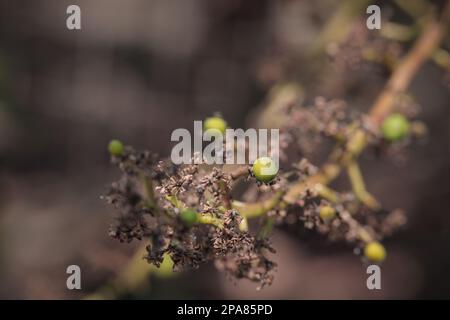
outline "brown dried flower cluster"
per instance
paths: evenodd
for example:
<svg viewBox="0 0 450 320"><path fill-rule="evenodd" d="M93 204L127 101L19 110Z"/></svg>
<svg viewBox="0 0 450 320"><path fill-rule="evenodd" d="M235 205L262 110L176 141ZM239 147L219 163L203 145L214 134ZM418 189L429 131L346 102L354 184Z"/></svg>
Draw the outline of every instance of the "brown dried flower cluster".
<svg viewBox="0 0 450 320"><path fill-rule="evenodd" d="M422 137L427 130L423 124L412 121L419 108L406 91L418 69L435 51L444 37L450 10L448 1L441 14L432 17L425 25L409 51L404 56L398 42L408 40L410 28L401 28L402 39L398 38L397 28L384 28L392 34L375 35L358 25L345 43L328 46L328 53L342 75L348 67L359 67L364 60L384 65L391 74L387 84L375 100L367 114L351 111L343 101L317 98L311 106L303 106L291 101L284 106L283 118L287 119L280 131L280 157L282 161L276 179L270 178L267 183L247 166L237 167L225 165L175 165L148 152L137 152L129 146L122 150L121 142L112 146L112 161L122 172L121 178L113 184L104 198L118 210L116 223L111 227L110 234L121 241L146 240L146 259L158 267L168 255L174 263L174 270L197 268L203 263L213 261L218 268L234 278L246 278L259 283L261 287L272 283L275 264L268 257L274 252L269 241L272 228L276 225L286 225L314 230L332 240L346 242L355 248L354 252L372 263L380 263L386 258L386 250L380 242L406 223L405 213L400 209L388 210L368 191L358 161L359 157L367 147L378 155L396 153L418 137ZM335 144L326 161L318 168L304 158L318 150L317 145L324 141L330 141ZM328 185L345 172L352 187L348 190L334 190ZM232 199L238 189L240 200Z"/></svg>
<svg viewBox="0 0 450 320"><path fill-rule="evenodd" d="M233 180L237 178L217 167L208 168L197 165L174 166L168 161L157 161L155 156L147 152L139 153L127 146L122 156L113 156L111 161L123 171L121 178L112 184L104 199L119 211L115 223L111 226L110 235L122 242L129 242L134 239L141 240L145 238L149 240L146 259L158 267L167 253L174 262L174 271L189 268L198 268L201 263L215 261L218 268L237 278L245 278L260 282L262 286L271 283L273 278L272 270L276 265L266 257L267 252L274 252L266 239L258 239L240 227L244 217L231 207L229 192ZM192 225L183 220L182 213L191 209L197 217ZM249 170L241 170L245 175Z"/></svg>
<svg viewBox="0 0 450 320"><path fill-rule="evenodd" d="M376 72L372 67L379 66L386 68L388 70L392 70L399 61L403 52L403 45L397 40L393 39L389 39L377 32L368 29L365 24L365 20L362 20L358 23L356 23L346 39L340 43L331 43L326 50L331 63L336 70L357 70L372 71L368 74Z"/></svg>
<svg viewBox="0 0 450 320"><path fill-rule="evenodd" d="M110 236L129 243L134 239L148 241L146 258L148 262L159 266L167 254L173 260L175 271L190 268L197 268L203 263L213 261L218 269L224 271L233 278L246 278L259 283L261 287L272 283L276 264L269 259L269 255L275 251L268 242L273 225L298 225L307 229L313 229L335 241L344 241L362 249L365 244L383 239L405 223L405 216L401 210L387 211L382 209L377 200L366 191L358 167L351 169L355 164L347 163L352 190L344 192L333 190L315 178L324 173L305 159L290 165L290 169L281 171L272 183L261 183L253 176L251 168L244 166L229 168L225 165L174 165L168 160L158 160L157 156L147 152L138 152L127 146L121 156L112 156L112 161L122 172L121 178L112 184L105 198L110 203L119 211L115 224L111 227ZM319 137L316 143L325 138L332 139L342 145L337 161L344 157L349 147L345 144L358 129L368 137L367 143L374 145L382 141L379 132L370 128L363 115L354 113L350 114L342 101L327 101L319 97L311 107L292 106L285 110L288 120L280 135L287 141L283 146L283 152L287 152L294 145L303 152L312 146L299 142L305 137ZM241 197L249 202L238 201L232 198L232 190L243 179L250 181L250 185ZM259 220L259 229L254 233L249 232L249 220ZM331 212L329 217L322 216L321 210L325 207Z"/></svg>

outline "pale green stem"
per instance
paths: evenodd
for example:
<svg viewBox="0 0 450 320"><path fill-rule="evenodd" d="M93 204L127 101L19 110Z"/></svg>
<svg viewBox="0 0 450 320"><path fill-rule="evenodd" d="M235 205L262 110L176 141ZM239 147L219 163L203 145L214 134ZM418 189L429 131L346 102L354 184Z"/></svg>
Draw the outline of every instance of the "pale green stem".
<svg viewBox="0 0 450 320"><path fill-rule="evenodd" d="M232 204L233 209L237 210L243 217L249 218L253 218L258 217L271 210L280 203L281 200L284 193L281 191L276 192L271 198L267 199L267 200L256 203L245 203L238 201L233 201Z"/></svg>
<svg viewBox="0 0 450 320"><path fill-rule="evenodd" d="M357 162L355 161L350 161L347 167L347 171L352 187L354 193L357 198L368 207L376 211L380 209L381 207L377 200L366 190L365 183L361 171Z"/></svg>
<svg viewBox="0 0 450 320"><path fill-rule="evenodd" d="M272 231L275 221L275 217L266 217L258 233L257 238L259 239L263 239L268 237Z"/></svg>
<svg viewBox="0 0 450 320"><path fill-rule="evenodd" d="M321 184L317 184L315 187L315 189L318 195L323 198L333 203L337 203L340 202L340 197L338 193L325 185Z"/></svg>
<svg viewBox="0 0 450 320"><path fill-rule="evenodd" d="M152 209L156 208L157 205L155 195L154 193L153 182L150 178L142 174L141 179L143 184L144 190L146 197L146 203L148 207Z"/></svg>
<svg viewBox="0 0 450 320"><path fill-rule="evenodd" d="M215 226L219 228L223 228L223 220L219 218L213 216L212 214L204 213L200 214L199 212L197 219L197 222L201 224L210 224Z"/></svg>

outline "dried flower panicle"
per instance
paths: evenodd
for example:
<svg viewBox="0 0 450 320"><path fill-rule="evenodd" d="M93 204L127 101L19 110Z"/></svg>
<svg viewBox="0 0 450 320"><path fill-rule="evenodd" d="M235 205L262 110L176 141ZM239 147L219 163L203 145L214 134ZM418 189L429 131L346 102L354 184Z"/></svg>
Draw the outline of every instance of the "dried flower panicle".
<svg viewBox="0 0 450 320"><path fill-rule="evenodd" d="M275 252L266 239L258 239L246 232L240 232L239 227L241 217L234 211L228 211L225 216L224 228L216 230L214 237L214 250L217 257L220 257L216 261L216 266L221 270L225 271L232 276L239 279L244 278L260 283L259 289L273 282L273 271L276 265L275 263L269 260L266 256L268 252Z"/></svg>
<svg viewBox="0 0 450 320"><path fill-rule="evenodd" d="M323 97L317 97L311 106L292 106L286 110L289 119L282 129L281 135L283 142L281 145L282 150L286 153L285 149L290 149L295 147L303 154L310 157L316 149L317 145L321 143L324 138L330 138L342 141L345 141L356 128L362 127L363 119L363 115L349 110L347 104L341 100L327 100Z"/></svg>
<svg viewBox="0 0 450 320"><path fill-rule="evenodd" d="M145 215L151 212L143 205L143 199L140 193L136 189L136 182L133 176L129 176L128 174L124 174L118 181L113 183L106 194L103 198L121 212L119 214L116 218L116 222L111 227L109 233L110 236L117 239L122 242L130 242L134 239L141 240L146 232L147 227L144 216Z"/></svg>
<svg viewBox="0 0 450 320"><path fill-rule="evenodd" d="M174 270L197 268L203 263L214 261L217 267L236 279L245 278L258 282L260 288L273 282L275 265L268 257L268 253L275 252L267 240L274 225L285 224L313 230L333 241L343 241L361 248L368 242L382 239L390 235L405 223L405 214L399 210L390 212L381 208L376 200L365 189L357 164L353 164L353 173L348 172L352 185L352 191L338 192L323 185L315 178L325 173L304 158L291 165L290 169L280 173L270 182L262 182L254 174L254 167L242 166L234 172L224 170L224 166L204 165L193 164L176 165L147 151L139 152L128 146L123 153L112 155L112 161L122 172L121 178L112 184L104 198L118 210L115 223L111 226L110 235L122 242L129 242L135 239L148 241L146 260L159 267L166 255L171 256ZM345 102L338 100L327 100L319 96L310 107L291 105L284 110L289 115L281 134L281 145L286 156L294 143L305 154L314 149L324 139L336 141L338 148L328 166L348 166L355 156L351 153L359 149L361 143L380 150L386 145L381 132L365 114L349 111ZM252 204L235 201L231 195L235 182L244 176L251 185L243 197L252 199ZM416 115L416 106L409 97L398 98L397 108L411 117ZM254 235L248 231L248 218L260 218L261 224L258 233ZM405 143L390 143L388 150L394 150ZM354 138L359 135L364 135L364 140ZM295 196L292 200L293 189Z"/></svg>
<svg viewBox="0 0 450 320"><path fill-rule="evenodd" d="M380 33L368 29L364 20L356 23L344 42L338 43L332 43L328 46L327 51L328 57L331 63L334 68L341 71L348 70L354 71L360 69L371 67L370 72L365 72L365 74L371 74L376 73L373 69L376 65L384 67L390 70L394 67L399 60L403 52L402 46L399 41L383 37Z"/></svg>
<svg viewBox="0 0 450 320"><path fill-rule="evenodd" d="M308 106L292 105L285 109L288 119L281 130L280 139L280 144L282 159L288 159L293 149L305 156L312 157L320 144L326 139L340 143L348 142L354 133L359 130L363 131L365 135L365 143L378 155L382 154L388 156L398 163L404 162L406 157L406 147L413 141L423 138L426 134L426 127L422 123L414 122L410 133L407 138L395 143L386 143L378 125L375 124L367 114L350 110L344 100L327 100L322 97L317 97L312 105ZM421 107L411 95L403 94L397 94L394 103L394 112L400 113L409 119L416 119Z"/></svg>
<svg viewBox="0 0 450 320"><path fill-rule="evenodd" d="M112 157L112 162L122 170L121 178L112 184L104 199L119 211L115 221L110 230L110 235L123 242L146 239L148 242L146 260L159 267L165 255L169 255L173 262L175 271L198 267L203 263L214 261L217 267L236 279L245 278L259 283L259 288L272 284L276 264L268 258L268 254L275 252L267 239L273 224L300 225L307 229L313 229L334 241L343 241L360 245L365 237L380 239L390 234L406 222L402 211L377 215L374 219L373 210L363 205L352 192L340 193L333 191L328 195L324 195L324 190L313 185L304 189L295 202L284 202L283 195L293 184L306 181L321 171L305 158L292 166L292 170L284 173L274 183L263 185L255 183L254 187L261 190L254 194L256 203L240 210L239 202L234 202L230 194L235 181L241 177L251 177L251 171L243 167L234 173L226 172L220 166L174 165L166 160L160 160L150 152L138 152L127 146L123 155ZM349 120L341 103L332 101L330 111L325 100L319 99L314 110L298 110L292 121L305 121L316 134L335 137L341 134L347 134ZM241 228L247 215L256 215L247 210L260 210L264 219L257 235L249 234L247 227ZM325 206L332 214L324 218L320 212ZM183 217L187 210L193 221L188 223Z"/></svg>
<svg viewBox="0 0 450 320"><path fill-rule="evenodd" d="M149 263L159 266L162 262L165 255L169 254L174 264L175 271L191 268L197 268L203 263L215 260L217 266L237 278L245 278L259 282L261 287L272 282L273 276L272 272L275 264L265 257L265 251L273 251L265 240L259 240L245 231L241 231L239 225L243 218L235 210L229 209L231 200L229 193L233 177L218 167L206 170L197 165L185 165L175 166L164 160L160 161L153 155L147 152L136 152L132 147L126 147L123 156L112 156L112 163L118 166L122 172L121 178L112 184L107 193L103 198L118 210L115 223L111 226L110 235L124 242L146 238L149 242L146 247L147 253L146 258ZM181 218L182 212L188 209L194 210L200 219L205 219L193 225L186 225ZM245 174L248 170L240 170Z"/></svg>
<svg viewBox="0 0 450 320"><path fill-rule="evenodd" d="M369 103L373 106L368 113L354 111L345 101L336 99L328 100L323 97L316 98L311 105L304 106L298 97L275 109L283 113L280 127L280 166L277 173L267 176L262 175L263 161L239 168L236 172L229 171L226 165L198 164L176 165L147 151L139 152L128 146L124 147L118 140L111 144L112 161L122 172L120 179L111 186L103 198L118 211L115 222L110 230L110 235L120 241L145 240L147 253L145 259L158 267L166 256L171 256L174 271L200 267L202 263L212 262L233 279L245 278L258 283L260 288L273 282L276 265L270 258L270 254L275 252L269 241L273 226L288 225L297 229L314 231L332 241L341 241L349 244L371 262L380 263L386 258L386 251L380 242L407 223L404 211L386 209L367 189L358 159L366 148L377 155L403 155L403 148L426 133L426 126L413 120L417 115L419 107L412 97L405 94L405 89L420 65L425 61L422 45L437 45L438 36L426 43L427 31L413 44L411 54L403 55L398 36L387 28L379 32L368 31L363 22L356 24L346 40L339 45L331 44L327 50L336 73L341 78L350 69L372 68L393 74L388 84L375 101ZM332 142L334 146L329 156L319 168L302 157L312 158L323 141ZM346 173L350 186L349 190L336 190L329 186L335 179ZM217 115L209 124L224 132L228 124ZM232 199L238 184L243 193L240 200ZM398 29L406 42L409 28ZM403 72L406 76L399 84L395 81ZM237 183L242 178L247 178L246 183ZM369 72L378 76L380 72Z"/></svg>

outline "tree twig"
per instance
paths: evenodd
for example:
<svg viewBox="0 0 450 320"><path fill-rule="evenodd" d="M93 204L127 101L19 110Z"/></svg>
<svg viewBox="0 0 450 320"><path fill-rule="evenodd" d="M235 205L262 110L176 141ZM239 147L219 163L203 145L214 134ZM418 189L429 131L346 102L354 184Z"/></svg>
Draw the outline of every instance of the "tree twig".
<svg viewBox="0 0 450 320"><path fill-rule="evenodd" d="M447 1L440 17L435 17L430 19L419 37L410 51L400 62L394 71L383 90L376 99L369 112L370 120L378 127L382 121L392 110L394 106L396 97L400 94L406 91L409 85L420 68L433 53L440 43L445 33L450 13L449 1ZM358 129L349 138L346 148L342 152L339 147L333 151L328 160L317 173L302 181L290 185L283 198L279 199L275 206L280 202L293 203L308 189L313 187L317 184L326 185L338 177L344 167L353 159L357 158L365 148L367 144L367 134L362 129ZM240 202L238 208L244 212L252 212L251 217L261 215L267 211L264 204L258 203L253 203L247 204ZM276 202L275 196L271 201Z"/></svg>

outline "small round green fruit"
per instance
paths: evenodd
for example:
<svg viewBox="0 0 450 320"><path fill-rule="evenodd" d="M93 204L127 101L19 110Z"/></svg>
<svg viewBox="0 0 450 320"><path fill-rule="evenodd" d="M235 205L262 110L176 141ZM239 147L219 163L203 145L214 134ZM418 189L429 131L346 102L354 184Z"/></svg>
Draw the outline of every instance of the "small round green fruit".
<svg viewBox="0 0 450 320"><path fill-rule="evenodd" d="M124 153L124 147L121 141L114 139L115 140L111 140L108 146L108 150L111 155L116 156L122 156Z"/></svg>
<svg viewBox="0 0 450 320"><path fill-rule="evenodd" d="M383 245L380 243L376 241L372 241L372 242L367 243L364 249L364 254L367 259L372 262L382 262L386 257L386 251Z"/></svg>
<svg viewBox="0 0 450 320"><path fill-rule="evenodd" d="M198 219L198 215L197 214L194 210L190 209L185 209L180 213L180 217L181 219L186 225L191 226L196 223Z"/></svg>
<svg viewBox="0 0 450 320"><path fill-rule="evenodd" d="M334 218L336 214L336 210L333 207L329 206L324 206L320 208L319 214L322 219L326 221L330 220Z"/></svg>
<svg viewBox="0 0 450 320"><path fill-rule="evenodd" d="M384 138L389 141L392 142L400 140L406 137L410 131L410 123L407 118L403 114L395 113L385 118L381 126L381 130Z"/></svg>
<svg viewBox="0 0 450 320"><path fill-rule="evenodd" d="M252 170L254 175L257 180L264 183L268 183L272 181L276 176L278 172L278 168L273 160L269 157L260 157L253 163L253 167Z"/></svg>
<svg viewBox="0 0 450 320"><path fill-rule="evenodd" d="M216 130L217 130L223 134L221 135L225 134L227 126L227 122L221 118L216 116L212 117L210 117L205 120L204 125L204 130L206 131L211 129Z"/></svg>

